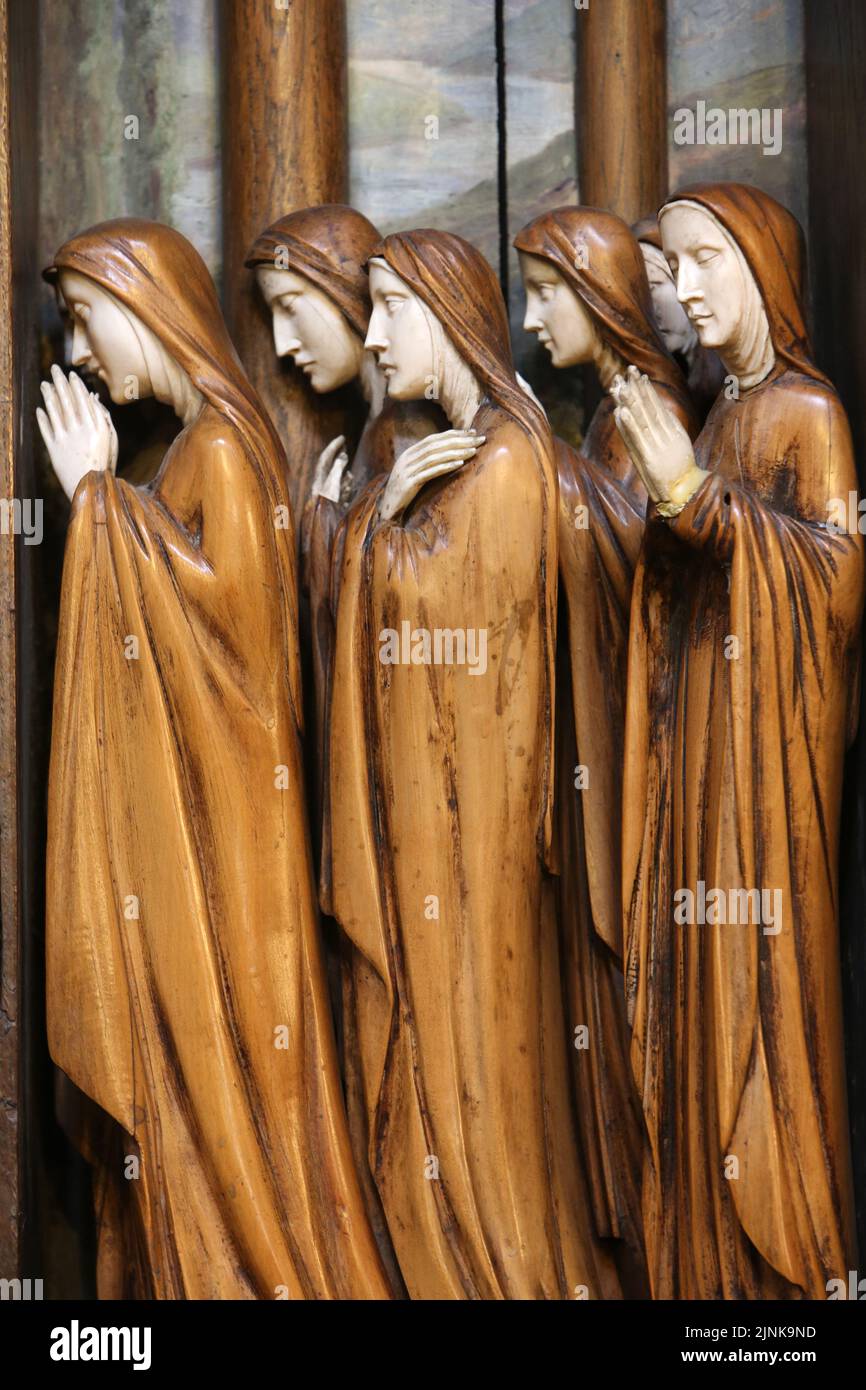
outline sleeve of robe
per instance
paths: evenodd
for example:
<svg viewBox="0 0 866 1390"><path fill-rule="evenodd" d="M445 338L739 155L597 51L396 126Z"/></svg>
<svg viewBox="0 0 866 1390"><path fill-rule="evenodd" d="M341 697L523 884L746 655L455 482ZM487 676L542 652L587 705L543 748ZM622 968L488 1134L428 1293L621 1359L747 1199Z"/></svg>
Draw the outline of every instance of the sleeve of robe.
<svg viewBox="0 0 866 1390"><path fill-rule="evenodd" d="M738 842L743 886L782 891L783 929L776 936L756 929L734 972L720 967L717 1038L723 1038L719 1107L724 1152L740 1155L740 1177L730 1188L742 1226L763 1257L793 1283L807 1289L824 1286L821 1270L846 1271L852 1248L852 1216L846 1199L848 1140L842 1049L838 925L838 837L842 763L856 698L864 567L862 537L828 529L831 498L846 499L857 486L849 427L838 398L824 390L801 390L791 394L785 423L796 446L797 503L793 515L732 480L713 473L669 526L679 538L729 568L729 632L740 640L739 658L724 661L732 731ZM653 1058L640 1054L645 1004L638 998L636 1074L652 1077ZM701 740L701 729L688 730L689 739Z"/></svg>

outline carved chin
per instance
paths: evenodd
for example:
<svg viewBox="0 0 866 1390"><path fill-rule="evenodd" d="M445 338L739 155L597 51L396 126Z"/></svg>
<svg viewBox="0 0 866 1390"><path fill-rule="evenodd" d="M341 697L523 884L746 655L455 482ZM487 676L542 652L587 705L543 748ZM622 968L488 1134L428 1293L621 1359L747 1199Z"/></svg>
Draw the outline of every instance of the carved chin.
<svg viewBox="0 0 866 1390"><path fill-rule="evenodd" d="M386 378L388 396L396 400L408 400L417 399L423 396L424 392L423 388L415 389L412 384L396 374Z"/></svg>
<svg viewBox="0 0 866 1390"><path fill-rule="evenodd" d="M710 319L704 322L692 324L701 347L716 349L723 345L715 319Z"/></svg>

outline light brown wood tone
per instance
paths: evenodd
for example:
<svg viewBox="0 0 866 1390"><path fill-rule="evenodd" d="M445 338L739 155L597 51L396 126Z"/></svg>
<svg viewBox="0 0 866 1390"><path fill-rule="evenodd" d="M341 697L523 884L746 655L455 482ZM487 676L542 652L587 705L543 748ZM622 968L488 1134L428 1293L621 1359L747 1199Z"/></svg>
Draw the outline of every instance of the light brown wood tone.
<svg viewBox="0 0 866 1390"><path fill-rule="evenodd" d="M288 456L289 484L296 519L307 497L309 473L323 444L340 432L339 423L311 405L302 375L289 363L276 373L269 319L253 278L242 270L247 252L262 229L287 212L318 204L345 202L347 191L345 0L293 0L284 10L270 0L222 1L222 48L224 71L223 128L224 217L223 222L223 284L227 320L239 353L282 438L298 441L298 456Z"/></svg>
<svg viewBox="0 0 866 1390"><path fill-rule="evenodd" d="M385 481L373 482L347 518L340 572L330 734L333 911L354 951L354 1014L364 1093L369 1159L404 1280L412 1298L572 1299L581 1285L594 1298L620 1294L613 1263L594 1235L573 1125L550 859L552 851L554 650L556 595L556 484L550 428L514 378L504 303L494 274L479 253L456 236L424 230L386 238L379 254L444 327L484 397L472 424L486 439L472 459L424 486L398 520L381 521ZM382 631L411 628L485 631L487 669L473 677L464 665L381 663Z"/></svg>
<svg viewBox="0 0 866 1390"><path fill-rule="evenodd" d="M629 1060L622 972L621 844L623 747L628 633L632 580L643 534L646 492L615 426L611 398L605 395L590 421L579 452L557 439L556 456L559 487L559 564L564 605L559 610L559 684L557 714L557 802L560 843L559 912L570 1032L581 1023L589 1029L590 1047L570 1050L575 1100L598 1234L624 1242L617 1252L632 1295L645 1296L640 1208L642 1128ZM641 250L627 225L612 213L581 207L566 207L545 213L520 231L514 241L518 250L547 261L565 281L590 316L608 362L638 362L692 435L698 424L682 374L666 351L656 328ZM573 776L578 765L588 770L589 786L576 790Z"/></svg>
<svg viewBox="0 0 866 1390"><path fill-rule="evenodd" d="M626 915L626 976L632 1032L632 1061L646 1122L644 1228L653 1294L659 1298L827 1298L827 1281L855 1268L837 922L839 817L844 752L856 726L864 561L862 536L828 530L832 498L846 499L857 484L848 422L836 391L813 363L803 312L802 238L796 220L768 195L742 184L692 186L682 193L710 213L739 247L763 301L776 364L737 398L720 397L695 445L696 464L710 473L679 513L667 521L652 507L633 591L626 726L623 892ZM723 893L721 922L696 920L700 884ZM776 892L762 907L731 905L731 892ZM675 919L676 892L695 894L692 924Z"/></svg>
<svg viewBox="0 0 866 1390"><path fill-rule="evenodd" d="M302 774L294 534L282 525L287 499L281 446L232 349L206 268L190 244L170 227L125 218L81 234L62 247L49 274L74 270L110 292L152 331L204 400L170 448L152 490L136 488L110 473L88 472L75 492L66 550L57 661L49 804L46 932L49 1046L57 1065L120 1126L142 1169L123 1194L143 1250L136 1291L164 1298L387 1298L390 1293L364 1209L349 1144L315 907ZM128 1225L115 1212L109 1233ZM128 636L140 644L130 660Z"/></svg>
<svg viewBox="0 0 866 1390"><path fill-rule="evenodd" d="M656 209L667 193L667 114L665 28L665 0L606 0L600 4L592 0L587 9L577 11L578 95L577 101L578 191L582 205L609 209L630 223Z"/></svg>

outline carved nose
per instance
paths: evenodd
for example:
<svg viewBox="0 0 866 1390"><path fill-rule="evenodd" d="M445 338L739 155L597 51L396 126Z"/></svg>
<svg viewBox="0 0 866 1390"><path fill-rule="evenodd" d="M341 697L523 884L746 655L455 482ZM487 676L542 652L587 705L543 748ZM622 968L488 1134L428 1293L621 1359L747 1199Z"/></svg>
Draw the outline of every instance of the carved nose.
<svg viewBox="0 0 866 1390"><path fill-rule="evenodd" d="M91 358L91 348L87 336L80 326L76 324L73 333L71 352L72 365L76 367L85 365Z"/></svg>

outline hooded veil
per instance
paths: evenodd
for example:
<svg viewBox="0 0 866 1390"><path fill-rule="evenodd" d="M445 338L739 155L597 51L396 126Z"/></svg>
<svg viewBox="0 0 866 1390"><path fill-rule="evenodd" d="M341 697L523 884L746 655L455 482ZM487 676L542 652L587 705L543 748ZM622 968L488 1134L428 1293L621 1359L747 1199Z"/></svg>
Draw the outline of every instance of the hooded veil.
<svg viewBox="0 0 866 1390"><path fill-rule="evenodd" d="M643 1212L654 1296L691 1298L826 1297L828 1280L853 1268L852 1198L842 1042L838 929L838 829L843 755L856 718L863 575L862 538L829 527L834 501L857 487L849 428L836 392L812 361L802 306L802 234L794 217L760 189L726 183L686 188L670 200L699 204L738 246L763 300L776 361L768 375L734 399L719 398L696 444L696 462L711 474L676 518L650 520L634 588L629 660L623 873L632 1062L647 1127Z"/></svg>
<svg viewBox="0 0 866 1390"><path fill-rule="evenodd" d="M582 1024L588 1028L589 1047L572 1050L571 1067L584 1156L591 1178L594 1218L599 1234L624 1240L632 1255L629 1293L641 1291L640 1177L641 1155L640 1120L629 1063L622 976L620 848L627 643L631 584L643 533L646 494L615 427L612 399L606 394L591 420L578 452L560 440L555 441L559 490L559 571L565 606L561 616L558 662L557 820L561 846L559 901L570 1031ZM666 350L656 327L642 252L625 222L614 214L594 208L566 207L544 213L515 237L516 249L548 261L586 307L607 352L648 374L661 396L692 434L696 426L683 375Z"/></svg>
<svg viewBox="0 0 866 1390"><path fill-rule="evenodd" d="M610 1260L594 1239L572 1131L556 930L544 862L551 856L553 704L556 578L556 483L547 421L514 377L502 294L492 270L473 247L446 232L416 231L388 237L375 251L439 320L481 387L482 401L472 424L487 440L471 460L425 487L399 520L380 521L377 506L384 481L374 483L348 516L341 564L330 738L332 870L325 892L353 950L359 1061L364 1084L368 1159L410 1295L435 1298L568 1298L581 1284L594 1298L619 1292ZM424 661L423 642L438 633L487 645L483 669L456 660ZM382 663L383 638L405 631L418 657Z"/></svg>
<svg viewBox="0 0 866 1390"><path fill-rule="evenodd" d="M329 204L298 210L281 217L258 236L244 262L249 269L265 266L290 270L308 279L337 306L353 333L364 343L371 310L366 262L380 240L380 233L362 213L346 205ZM309 606L309 643L311 648L315 725L312 746L316 749L314 842L318 842L326 796L325 735L333 630L330 594L333 545L346 505L311 493L315 456L303 457L312 438L304 427L295 441L290 413L286 442L291 474L300 478L299 545L302 593ZM357 385L353 393L340 393L342 410L334 412L329 403L330 393L315 398L315 410L333 420L333 435L344 434L349 460L348 479L356 496L376 474L388 471L401 451L436 427L435 416L425 403L402 404L383 401L384 384L370 356L362 369L366 401ZM315 395L307 384L304 392Z"/></svg>
<svg viewBox="0 0 866 1390"><path fill-rule="evenodd" d="M53 1059L125 1132L125 1149L140 1163L140 1176L125 1185L140 1231L152 1296L174 1298L375 1297L388 1296L351 1161L318 939L300 765L300 710L293 542L281 447L234 354L205 265L187 241L167 226L127 218L95 227L63 245L47 277L71 269L100 285L151 329L203 398L201 413L175 439L153 484L139 490L108 473L90 472L76 489L66 547L56 670L49 805L46 933L49 1044Z"/></svg>

